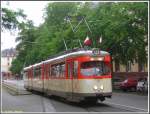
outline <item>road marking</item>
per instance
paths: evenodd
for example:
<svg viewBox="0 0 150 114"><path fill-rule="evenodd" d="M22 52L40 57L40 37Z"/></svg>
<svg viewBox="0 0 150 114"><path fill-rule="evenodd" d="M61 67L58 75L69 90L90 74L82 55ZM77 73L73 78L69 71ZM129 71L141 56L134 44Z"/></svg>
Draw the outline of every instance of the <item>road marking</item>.
<svg viewBox="0 0 150 114"><path fill-rule="evenodd" d="M136 109L144 111L148 112L147 111L149 110L145 109L139 108L131 106L128 106L120 104L113 103L109 102L104 102L106 103L114 105L116 105L129 108Z"/></svg>

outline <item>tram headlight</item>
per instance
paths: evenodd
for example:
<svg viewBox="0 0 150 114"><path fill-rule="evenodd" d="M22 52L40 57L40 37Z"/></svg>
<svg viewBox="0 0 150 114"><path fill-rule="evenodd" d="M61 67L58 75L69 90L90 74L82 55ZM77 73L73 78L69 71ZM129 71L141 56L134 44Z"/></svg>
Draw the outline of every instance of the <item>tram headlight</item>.
<svg viewBox="0 0 150 114"><path fill-rule="evenodd" d="M98 89L98 88L95 84L93 88L96 90Z"/></svg>
<svg viewBox="0 0 150 114"><path fill-rule="evenodd" d="M100 88L102 91L104 89L103 85L101 85Z"/></svg>

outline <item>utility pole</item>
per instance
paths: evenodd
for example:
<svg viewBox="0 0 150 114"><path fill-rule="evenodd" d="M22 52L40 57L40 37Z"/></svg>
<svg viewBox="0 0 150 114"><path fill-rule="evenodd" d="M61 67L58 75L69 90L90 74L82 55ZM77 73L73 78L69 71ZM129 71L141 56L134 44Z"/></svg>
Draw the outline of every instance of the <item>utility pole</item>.
<svg viewBox="0 0 150 114"><path fill-rule="evenodd" d="M67 51L68 49L66 43L63 37L64 44Z"/></svg>

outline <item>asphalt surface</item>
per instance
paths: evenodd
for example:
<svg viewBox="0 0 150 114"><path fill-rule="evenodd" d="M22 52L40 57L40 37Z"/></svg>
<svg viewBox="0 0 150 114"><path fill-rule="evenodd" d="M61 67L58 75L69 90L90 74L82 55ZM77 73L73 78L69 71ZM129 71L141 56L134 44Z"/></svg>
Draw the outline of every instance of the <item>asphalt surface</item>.
<svg viewBox="0 0 150 114"><path fill-rule="evenodd" d="M65 101L62 99L55 97L44 96L41 94L37 92L33 92L33 94L27 95L22 95L14 96L8 93L8 90L4 88L2 88L2 112L21 112L19 113L28 112L147 112L148 110L148 97L134 94L124 93L113 93L113 95L112 99L106 99L103 103L101 102L95 103L97 104L85 103L80 104L76 103L72 103Z"/></svg>

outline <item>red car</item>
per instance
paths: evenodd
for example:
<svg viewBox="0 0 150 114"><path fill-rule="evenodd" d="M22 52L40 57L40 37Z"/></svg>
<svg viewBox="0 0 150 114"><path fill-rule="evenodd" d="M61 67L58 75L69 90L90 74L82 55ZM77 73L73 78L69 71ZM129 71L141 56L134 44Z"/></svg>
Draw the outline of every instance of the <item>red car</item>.
<svg viewBox="0 0 150 114"><path fill-rule="evenodd" d="M137 83L138 81L137 80L132 78L129 78L127 79L122 82L121 81L120 88L124 91L132 90L130 91L136 91Z"/></svg>

